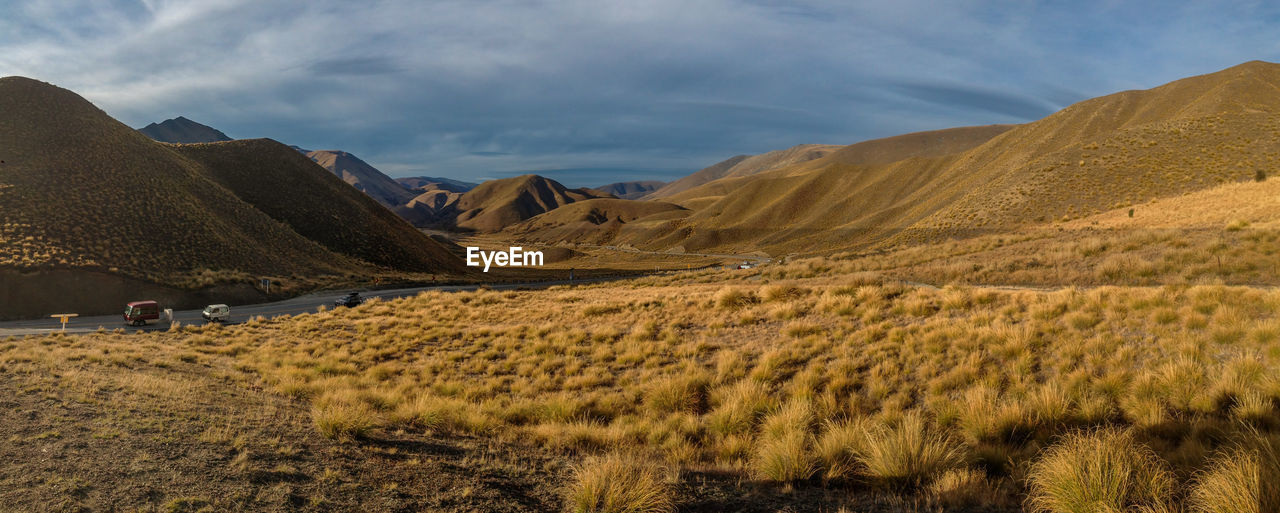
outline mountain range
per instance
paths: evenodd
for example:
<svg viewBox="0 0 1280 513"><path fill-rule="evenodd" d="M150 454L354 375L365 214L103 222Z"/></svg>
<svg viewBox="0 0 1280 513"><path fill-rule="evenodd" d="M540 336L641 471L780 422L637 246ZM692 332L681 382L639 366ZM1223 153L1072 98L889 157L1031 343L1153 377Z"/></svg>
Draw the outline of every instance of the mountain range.
<svg viewBox="0 0 1280 513"><path fill-rule="evenodd" d="M1147 90L1122 92L1081 102L1027 124L966 127L909 134L809 152L802 147L788 149L789 156L736 173L751 157L733 157L644 196L681 206L685 210L657 212L593 234L531 227L557 225L534 218L519 228L519 236L548 242L605 241L655 250L818 254L937 242L986 233L1011 233L1022 226L1056 222L1252 178L1275 167L1280 147L1280 65L1255 61L1210 74L1192 77Z"/></svg>
<svg viewBox="0 0 1280 513"><path fill-rule="evenodd" d="M1047 224L1249 179L1276 166L1280 143L1280 65L1254 61L1213 73L1180 80L1148 90L1123 92L1079 102L1039 120L1019 125L988 125L926 131L844 145L807 144L757 155L738 155L669 183L622 182L593 189L573 189L541 176L527 175L475 184L431 177L392 179L346 151L297 151L267 140L164 145L119 132L119 124L72 93L28 79L6 78L1 91L9 117L0 174L0 204L6 208L5 237L28 241L7 255L9 265L92 265L140 271L164 266L129 249L147 237L100 226L103 219L118 227L139 216L225 227L207 240L193 233L164 232L167 237L191 243L153 253L173 252L197 266L286 273L272 253L298 254L293 266L332 270L325 262L353 259L373 265L426 269L448 266L448 259L434 247L414 253L404 246L426 244L384 214L392 211L416 226L493 233L543 243L576 242L628 245L656 251L763 252L776 255L826 253L928 243ZM319 216L332 226L347 225L347 216L373 217L360 231L397 234L387 253L368 253L354 231L334 238L304 223ZM286 194L274 200L251 192L246 170L256 170L264 183L279 177L275 191L291 190L287 176L306 176L307 202ZM152 136L192 141L196 132L215 139L226 135L180 117L150 129ZM225 243L228 237L247 241L284 228L291 232L272 240L278 248L263 252ZM345 182L342 212L313 211L326 195L315 191ZM135 206L101 197L103 190L123 191L157 190L156 200L144 195ZM39 103L74 105L74 114L44 115ZM271 201L289 202L307 216L272 208ZM76 208L53 212L44 204L53 199ZM57 174L59 186L34 178ZM335 179L325 183L313 175L324 170ZM39 140L54 149L38 153ZM86 169L91 162L101 177Z"/></svg>
<svg viewBox="0 0 1280 513"><path fill-rule="evenodd" d="M463 272L462 263L445 248L290 147L265 139L175 145L157 142L115 120L73 92L26 77L0 78L0 173L0 284L10 286L31 278L30 273L63 272L99 273L178 288L200 287L225 278L239 283L252 276L272 277L279 282L300 281L305 277L370 275L385 272ZM46 287L41 296L70 293ZM72 281L65 286L83 288L85 283Z"/></svg>
<svg viewBox="0 0 1280 513"><path fill-rule="evenodd" d="M594 188L596 190L624 199L639 199L648 195L666 185L666 182L649 180L651 181L639 181L617 182Z"/></svg>

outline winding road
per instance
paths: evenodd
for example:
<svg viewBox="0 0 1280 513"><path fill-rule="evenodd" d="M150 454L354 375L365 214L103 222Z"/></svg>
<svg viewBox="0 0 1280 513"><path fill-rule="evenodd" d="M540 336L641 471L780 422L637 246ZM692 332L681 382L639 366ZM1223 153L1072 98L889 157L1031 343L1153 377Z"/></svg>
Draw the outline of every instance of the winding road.
<svg viewBox="0 0 1280 513"><path fill-rule="evenodd" d="M225 324L237 324L255 316L293 315L314 312L321 306L332 307L335 300L346 294L347 290L318 292L276 302L247 305L231 305L231 320ZM546 288L551 286L600 282L633 278L637 276L607 277L539 282L455 285L442 285L394 289L361 291L361 295L367 299L375 298L392 299L413 296L426 291L473 291L483 286L493 290L532 289ZM165 321L141 327L126 326L120 314L70 318L65 331L69 334L94 332L100 329L112 330L116 328L151 331L169 329L169 323ZM55 318L0 322L0 339L11 336L39 335L62 331L60 321ZM174 320L183 324L202 324L201 309L174 311Z"/></svg>

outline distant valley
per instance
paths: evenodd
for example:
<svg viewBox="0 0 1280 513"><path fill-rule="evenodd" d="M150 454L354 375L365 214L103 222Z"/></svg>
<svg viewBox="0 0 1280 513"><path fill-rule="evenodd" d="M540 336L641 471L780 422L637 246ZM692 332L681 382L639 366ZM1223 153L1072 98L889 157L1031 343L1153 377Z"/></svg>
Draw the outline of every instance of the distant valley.
<svg viewBox="0 0 1280 513"><path fill-rule="evenodd" d="M756 155L738 155L671 182L620 182L592 188L575 188L532 174L475 184L431 176L391 178L357 156L342 150L307 150L264 139L234 140L218 130L181 116L131 131L68 90L17 76L0 81L0 98L9 114L2 126L0 186L4 239L8 241L0 264L17 271L87 269L172 285L207 286L247 275L302 276L349 273L349 269L450 272L462 269L455 254L414 227L554 246L606 245L669 253L757 253L780 257L908 247L1059 222L1252 178L1280 158L1280 65L1252 62L1143 91L1128 91L1080 102L1038 121L1020 125L988 125L921 132L839 146L808 144Z"/></svg>

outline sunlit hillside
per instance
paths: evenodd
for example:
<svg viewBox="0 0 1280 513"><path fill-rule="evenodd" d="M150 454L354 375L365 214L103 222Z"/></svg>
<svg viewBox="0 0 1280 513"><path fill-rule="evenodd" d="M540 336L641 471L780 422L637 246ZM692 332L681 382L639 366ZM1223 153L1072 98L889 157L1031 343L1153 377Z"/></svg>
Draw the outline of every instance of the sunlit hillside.
<svg viewBox="0 0 1280 513"><path fill-rule="evenodd" d="M1250 179L1273 168L1280 148L1275 90L1280 82L1280 65L1254 61L1211 74L1181 80L1146 91L1128 91L1081 102L1038 121L1012 127L1004 125L915 134L858 144L816 159L742 177L723 177L663 198L692 210L681 222L640 225L617 231L613 240L661 251L673 248L691 251L765 251L775 255L810 254L937 242L1081 217L1111 209Z"/></svg>

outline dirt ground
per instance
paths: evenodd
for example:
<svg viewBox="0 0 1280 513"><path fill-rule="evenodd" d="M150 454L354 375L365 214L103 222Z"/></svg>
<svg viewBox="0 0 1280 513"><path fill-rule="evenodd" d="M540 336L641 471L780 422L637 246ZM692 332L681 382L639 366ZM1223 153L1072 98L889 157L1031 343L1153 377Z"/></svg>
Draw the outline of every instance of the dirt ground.
<svg viewBox="0 0 1280 513"><path fill-rule="evenodd" d="M344 444L318 436L300 402L266 393L253 384L253 377L188 354L171 361L162 356L139 362L134 355L113 360L109 353L101 364L75 358L62 369L48 369L37 363L0 359L0 380L0 511L521 511L558 509L563 460L552 454L515 443L465 437L385 432L367 441Z"/></svg>

